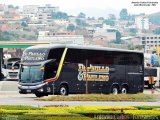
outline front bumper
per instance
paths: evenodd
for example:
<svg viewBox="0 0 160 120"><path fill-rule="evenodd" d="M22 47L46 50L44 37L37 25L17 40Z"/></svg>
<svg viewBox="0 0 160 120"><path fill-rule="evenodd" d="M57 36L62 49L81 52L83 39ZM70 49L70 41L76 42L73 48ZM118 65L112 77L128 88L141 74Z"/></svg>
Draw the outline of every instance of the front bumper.
<svg viewBox="0 0 160 120"><path fill-rule="evenodd" d="M49 84L43 83L36 85L20 85L20 83L18 87L19 89L19 93L22 94L35 93L39 92L37 93L44 93L53 94L54 92L54 86Z"/></svg>
<svg viewBox="0 0 160 120"><path fill-rule="evenodd" d="M40 84L32 86L30 85L31 86L27 85L18 85L18 88L22 90L34 90L42 88L45 84L46 86L46 83L41 83L43 84Z"/></svg>

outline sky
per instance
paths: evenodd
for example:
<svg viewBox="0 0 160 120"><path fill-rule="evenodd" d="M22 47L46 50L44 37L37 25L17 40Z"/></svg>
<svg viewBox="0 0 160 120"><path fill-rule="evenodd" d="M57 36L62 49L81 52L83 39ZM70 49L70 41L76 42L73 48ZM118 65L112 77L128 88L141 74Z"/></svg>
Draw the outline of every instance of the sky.
<svg viewBox="0 0 160 120"><path fill-rule="evenodd" d="M96 14L100 14L98 12L96 13L96 9L98 11L105 12L104 11L109 9L117 11L119 11L123 8L126 8L128 11L128 13L135 14L144 13L148 14L158 12L160 12L160 0L0 0L0 4L12 4L16 6L20 6L22 7L24 5L40 5L42 6L46 4L53 4L51 5L60 7L60 10L71 14L72 15L78 14L76 13L78 12L82 12L87 11L88 13L88 14L92 12L92 15L95 11L95 15ZM157 2L159 3L155 5L157 6L133 6L135 5L131 2L138 2L136 1L141 2Z"/></svg>

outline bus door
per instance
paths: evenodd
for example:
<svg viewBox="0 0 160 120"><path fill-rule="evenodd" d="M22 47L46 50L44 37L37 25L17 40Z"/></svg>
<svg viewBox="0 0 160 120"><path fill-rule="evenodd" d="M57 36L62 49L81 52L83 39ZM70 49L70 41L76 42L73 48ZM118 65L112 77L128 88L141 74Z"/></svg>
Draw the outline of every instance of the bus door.
<svg viewBox="0 0 160 120"><path fill-rule="evenodd" d="M54 78L55 77L57 72L58 66L55 61L51 61L53 62L46 63L45 66L45 76L44 74L45 78L45 79Z"/></svg>

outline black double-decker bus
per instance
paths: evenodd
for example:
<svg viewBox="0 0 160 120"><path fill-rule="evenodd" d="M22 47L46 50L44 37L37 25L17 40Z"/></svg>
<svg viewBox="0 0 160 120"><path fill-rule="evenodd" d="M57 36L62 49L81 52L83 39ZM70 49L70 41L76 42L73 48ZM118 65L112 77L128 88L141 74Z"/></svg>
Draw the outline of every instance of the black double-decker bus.
<svg viewBox="0 0 160 120"><path fill-rule="evenodd" d="M19 86L19 92L22 94L34 93L38 97L39 97L51 94L56 94L65 95L72 94L95 93L102 93L106 94L111 93L115 94L122 93L132 93L143 92L144 80L144 60L143 53L139 52L126 50L116 49L111 48L86 46L72 45L56 45L39 45L30 47L25 50L22 56L21 60L21 64Z"/></svg>

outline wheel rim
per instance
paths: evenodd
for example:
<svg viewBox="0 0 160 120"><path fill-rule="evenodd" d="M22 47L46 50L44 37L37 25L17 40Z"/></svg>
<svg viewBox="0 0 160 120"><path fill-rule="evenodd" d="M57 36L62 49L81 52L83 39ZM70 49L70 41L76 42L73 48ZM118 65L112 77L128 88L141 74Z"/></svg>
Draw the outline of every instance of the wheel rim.
<svg viewBox="0 0 160 120"><path fill-rule="evenodd" d="M61 87L60 92L61 95L66 95L66 88L65 87Z"/></svg>
<svg viewBox="0 0 160 120"><path fill-rule="evenodd" d="M112 94L117 95L118 93L118 89L117 88L113 88Z"/></svg>
<svg viewBox="0 0 160 120"><path fill-rule="evenodd" d="M127 92L126 88L122 88L121 92L122 94L126 94Z"/></svg>

